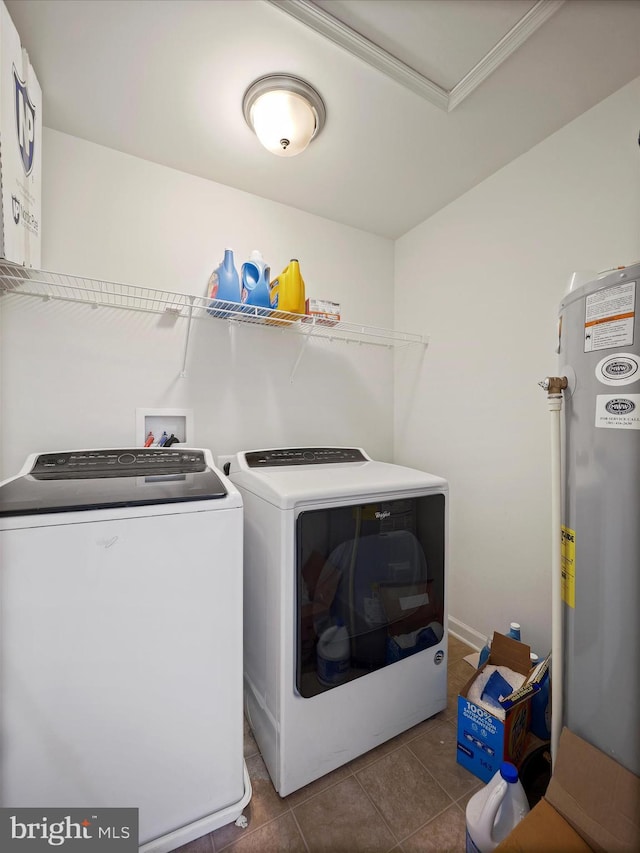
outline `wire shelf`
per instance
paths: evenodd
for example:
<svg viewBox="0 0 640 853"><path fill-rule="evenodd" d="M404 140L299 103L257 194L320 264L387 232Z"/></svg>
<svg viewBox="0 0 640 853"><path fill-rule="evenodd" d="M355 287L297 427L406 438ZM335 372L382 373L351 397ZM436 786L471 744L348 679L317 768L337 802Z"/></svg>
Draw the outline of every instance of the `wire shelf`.
<svg viewBox="0 0 640 853"><path fill-rule="evenodd" d="M16 295L83 303L97 308L101 306L185 317L187 322L181 376L185 378L192 320L206 317L210 322L223 321L230 325L258 325L301 335L302 344L291 374L291 383L309 340L316 338L382 346L390 348L418 344L426 348L429 339L425 336L340 321L336 322L321 318L185 294L33 269L0 260L0 296Z"/></svg>
<svg viewBox="0 0 640 853"><path fill-rule="evenodd" d="M210 318L244 324L267 326L277 329L288 329L300 335L394 347L413 344L427 344L428 340L425 336L341 321L335 322L322 318L250 306L203 297L27 268L0 260L0 295L13 294L85 303L95 306L105 306L163 314L167 313L192 318Z"/></svg>

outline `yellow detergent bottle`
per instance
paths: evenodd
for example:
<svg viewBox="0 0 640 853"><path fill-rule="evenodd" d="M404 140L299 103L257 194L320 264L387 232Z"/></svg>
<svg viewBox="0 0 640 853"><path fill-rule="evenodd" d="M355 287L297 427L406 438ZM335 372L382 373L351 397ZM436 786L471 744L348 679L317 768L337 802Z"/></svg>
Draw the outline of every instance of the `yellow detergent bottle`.
<svg viewBox="0 0 640 853"><path fill-rule="evenodd" d="M299 259L291 259L288 265L277 278L272 281L270 290L271 300L271 307L279 311L301 314L305 314L305 284L300 272Z"/></svg>

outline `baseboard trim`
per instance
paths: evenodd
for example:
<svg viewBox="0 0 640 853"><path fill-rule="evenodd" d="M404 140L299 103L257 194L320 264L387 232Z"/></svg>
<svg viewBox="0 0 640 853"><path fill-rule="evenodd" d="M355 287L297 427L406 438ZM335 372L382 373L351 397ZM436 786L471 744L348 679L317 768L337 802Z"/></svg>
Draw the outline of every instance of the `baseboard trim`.
<svg viewBox="0 0 640 853"><path fill-rule="evenodd" d="M448 630L450 634L473 648L477 651L481 650L487 641L487 637L449 614L448 619Z"/></svg>

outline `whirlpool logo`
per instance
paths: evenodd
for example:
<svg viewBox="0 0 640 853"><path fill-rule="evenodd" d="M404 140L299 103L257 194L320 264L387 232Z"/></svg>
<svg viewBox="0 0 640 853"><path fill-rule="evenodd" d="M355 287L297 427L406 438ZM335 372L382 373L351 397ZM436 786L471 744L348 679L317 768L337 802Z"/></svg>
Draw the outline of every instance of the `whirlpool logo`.
<svg viewBox="0 0 640 853"><path fill-rule="evenodd" d="M390 511L376 511L375 514L376 519L380 520L384 520L390 516Z"/></svg>
<svg viewBox="0 0 640 853"><path fill-rule="evenodd" d="M635 411L636 406L634 402L628 399L622 398L615 398L607 402L605 406L607 413L614 415L628 415Z"/></svg>
<svg viewBox="0 0 640 853"><path fill-rule="evenodd" d="M94 850L108 853L138 853L138 808L109 808L84 810L76 809L19 809L1 808L0 813L0 850L19 850L21 846L27 851L44 851L62 847L78 853L89 853Z"/></svg>
<svg viewBox="0 0 640 853"><path fill-rule="evenodd" d="M27 176L31 173L34 161L36 118L36 109L28 94L26 83L20 79L15 66L13 67L15 102L15 113L18 142L23 168Z"/></svg>

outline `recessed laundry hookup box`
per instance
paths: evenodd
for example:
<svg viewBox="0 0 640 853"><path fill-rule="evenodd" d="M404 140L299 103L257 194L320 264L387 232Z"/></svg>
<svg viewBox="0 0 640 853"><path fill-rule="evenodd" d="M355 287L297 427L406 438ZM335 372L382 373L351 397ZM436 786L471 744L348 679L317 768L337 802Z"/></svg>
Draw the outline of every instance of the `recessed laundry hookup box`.
<svg viewBox="0 0 640 853"><path fill-rule="evenodd" d="M503 761L508 761L519 767L525 755L529 725L531 699L540 686L549 665L549 657L532 669L530 665L530 646L494 632L490 655L483 667L475 672L462 688L458 697L457 738L457 762L485 782L489 781L498 770ZM494 711L489 700L477 699L478 686L495 667L505 667L522 677L522 684L507 695L496 696Z"/></svg>
<svg viewBox="0 0 640 853"><path fill-rule="evenodd" d="M0 0L0 182L1 188L0 257L25 266L39 268L41 255L42 92L26 51L21 46L20 38L4 3Z"/></svg>

